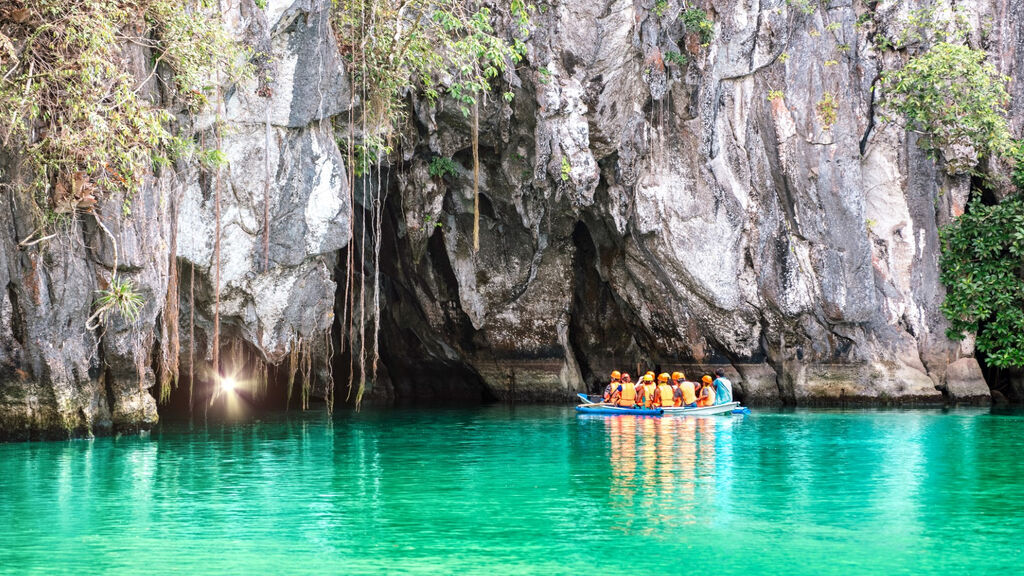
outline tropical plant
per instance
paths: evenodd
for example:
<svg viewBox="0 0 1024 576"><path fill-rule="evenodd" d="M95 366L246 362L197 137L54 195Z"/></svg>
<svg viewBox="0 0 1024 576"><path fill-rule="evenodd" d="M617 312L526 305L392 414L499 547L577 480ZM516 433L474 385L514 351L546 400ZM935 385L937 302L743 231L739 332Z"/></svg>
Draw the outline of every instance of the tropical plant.
<svg viewBox="0 0 1024 576"><path fill-rule="evenodd" d="M817 103L815 108L817 116L826 130L830 129L835 123L837 119L837 110L838 106L835 94L827 90Z"/></svg>
<svg viewBox="0 0 1024 576"><path fill-rule="evenodd" d="M664 54L664 60L671 63L675 64L681 67L687 64L688 60L686 56L678 52L674 51L669 51Z"/></svg>
<svg viewBox="0 0 1024 576"><path fill-rule="evenodd" d="M1024 198L1013 196L996 205L986 206L978 199L973 200L964 214L942 230L941 282L946 286L946 297L940 309L950 322L947 336L958 341L971 333L977 333L976 346L991 367L1024 367L1024 280L1021 275L1024 258Z"/></svg>
<svg viewBox="0 0 1024 576"><path fill-rule="evenodd" d="M1008 150L1010 137L1005 118L1009 97L1005 87L1009 79L999 74L995 67L987 61L987 55L984 51L957 44L940 42L924 53L909 60L903 68L883 74L887 109L900 114L905 118L908 128L924 135L922 146L933 151L955 143L971 144L980 154L1001 154Z"/></svg>
<svg viewBox="0 0 1024 576"><path fill-rule="evenodd" d="M74 191L75 178L98 190L134 191L144 173L154 165L164 165L189 149L189 142L172 132L173 115L154 105L140 94L143 85L123 65L122 45L141 45L151 56L151 78L161 64L171 72L177 101L192 110L204 104L209 79L221 70L229 77L241 77L247 70L243 51L223 32L219 15L195 3L172 0L102 0L80 1L54 0L0 0L0 13L7 15L0 23L0 133L4 145L26 159L35 176L30 183L37 193L55 187Z"/></svg>
<svg viewBox="0 0 1024 576"><path fill-rule="evenodd" d="M145 303L144 298L136 291L132 280L123 280L115 274L111 278L107 288L97 291L97 297L95 301L96 308L86 324L89 329L94 329L104 322L110 312L117 312L127 323L133 323L137 321L140 312Z"/></svg>
<svg viewBox="0 0 1024 576"><path fill-rule="evenodd" d="M442 178L447 175L455 175L457 172L454 161L450 158L435 156L431 160L428 166L428 171L431 177L438 178Z"/></svg>
<svg viewBox="0 0 1024 576"><path fill-rule="evenodd" d="M680 16L687 31L698 35L701 45L708 45L714 39L714 23L708 18L707 14L704 10L697 8L691 8L684 11Z"/></svg>

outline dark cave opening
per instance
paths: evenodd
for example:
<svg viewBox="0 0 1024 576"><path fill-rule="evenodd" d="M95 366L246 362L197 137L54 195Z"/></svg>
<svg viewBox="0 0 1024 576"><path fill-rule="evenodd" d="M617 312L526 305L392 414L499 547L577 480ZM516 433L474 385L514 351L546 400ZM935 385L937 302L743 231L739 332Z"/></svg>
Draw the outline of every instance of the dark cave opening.
<svg viewBox="0 0 1024 576"><path fill-rule="evenodd" d="M444 405L491 403L498 400L466 357L477 350L474 340L475 328L460 307L457 278L447 253L444 227L435 227L428 239L425 252L417 257L410 235L406 234L401 196L394 179L389 179L393 184L384 206L381 221L380 272L380 313L378 377L374 383L369 380L364 401L370 404L421 404ZM371 303L374 268L370 239L373 223L370 213L358 204L353 224L353 246L357 259L353 266L358 285L359 274L365 274L367 303ZM340 351L333 364L334 378L339 391L337 404L342 405L350 381L349 372L355 370L353 389L358 386L358 350L355 363L347 346L343 351L339 342L340 330L335 326L335 347ZM346 260L342 254L335 271L337 285L336 310L341 310L346 274ZM493 218L493 207L485 196L481 194L481 218ZM421 297L432 300L434 319L432 323ZM366 266L361 266L358 259L365 238ZM373 325L368 320L366 338L372 338ZM445 210L453 209L452 203L445 201ZM439 312L441 325L436 325Z"/></svg>

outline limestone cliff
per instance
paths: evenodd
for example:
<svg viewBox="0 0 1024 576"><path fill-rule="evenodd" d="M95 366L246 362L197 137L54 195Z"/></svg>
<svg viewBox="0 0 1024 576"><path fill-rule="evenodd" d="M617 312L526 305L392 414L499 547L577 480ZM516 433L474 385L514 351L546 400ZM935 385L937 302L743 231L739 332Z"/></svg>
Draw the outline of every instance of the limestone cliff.
<svg viewBox="0 0 1024 576"><path fill-rule="evenodd" d="M879 73L896 65L896 56L876 47L878 34L891 34L921 2L835 0L809 12L783 0L715 0L694 2L714 21L714 38L706 47L680 20L680 3L649 0L566 0L538 3L526 64L502 79L516 95L511 102L492 97L481 109L481 249L472 251L472 169L469 122L452 105L430 105L411 96L411 140L380 171L351 191L340 147L351 105L359 106L328 23L329 0L224 1L224 22L258 54L258 78L224 90L221 241L221 317L225 343L238 342L271 365L281 363L298 341L323 343L336 327L337 279L348 273L338 252L354 241L361 247L366 184L389 190L383 226L381 368L370 399L441 397L558 400L597 385L612 368L727 366L746 401L810 403L846 400L917 402L988 398L971 343L946 339L938 277L938 228L963 210L971 183L955 150L932 160L916 144L914 135L878 118ZM147 300L142 316L130 327L115 319L101 334L84 329L99 284L113 265L113 247L91 215L83 215L47 243L18 247L36 225L28 203L17 194L18 159L5 153L0 234L0 418L0 436L64 435L150 427L157 419L154 382L168 337L162 331L171 259L176 263L182 323L195 312L197 362L208 360L214 283L212 178L187 162L147 180L126 217L121 198L103 198L97 215L118 240L120 273L132 279ZM1001 71L1016 78L1024 65L1024 5L1014 0L955 2L972 26L971 44L985 48ZM457 175L431 178L426 167L433 157L453 158ZM826 91L836 95L835 119L825 123L815 108ZM211 139L215 113L183 120ZM1022 85L1013 82L1012 128L1018 133ZM144 75L144 54L129 59ZM193 348L182 327L182 350Z"/></svg>

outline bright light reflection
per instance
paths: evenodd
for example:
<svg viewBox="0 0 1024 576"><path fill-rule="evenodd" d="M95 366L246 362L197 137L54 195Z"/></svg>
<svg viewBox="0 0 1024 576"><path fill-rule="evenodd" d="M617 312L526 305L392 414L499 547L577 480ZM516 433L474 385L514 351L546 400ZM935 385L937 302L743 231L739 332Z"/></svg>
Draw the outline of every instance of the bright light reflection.
<svg viewBox="0 0 1024 576"><path fill-rule="evenodd" d="M237 384L236 380L232 377L225 377L221 379L221 388L222 392L234 392Z"/></svg>

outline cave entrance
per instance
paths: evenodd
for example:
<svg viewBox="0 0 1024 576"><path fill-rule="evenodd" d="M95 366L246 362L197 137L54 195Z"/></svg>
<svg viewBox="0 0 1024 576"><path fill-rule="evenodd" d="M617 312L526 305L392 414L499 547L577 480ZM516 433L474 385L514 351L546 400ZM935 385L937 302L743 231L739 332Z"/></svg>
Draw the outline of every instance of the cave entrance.
<svg viewBox="0 0 1024 576"><path fill-rule="evenodd" d="M377 182L370 178L356 183L353 229L353 252L355 256L351 272L357 305L360 299L360 289L364 284L367 307L365 330L367 364L372 357L371 346L374 330L372 309L374 281L379 281L380 293L379 357L376 380L372 382L367 368L367 389L363 402L369 405L463 405L496 402L497 398L473 365L473 355L477 352L476 331L461 307L457 277L445 246L445 226L434 227L425 247L413 245L414 240L404 227L423 223L406 223L397 178L389 178L385 171L381 177L392 186L383 205L378 275L373 256L374 219L367 207L377 190ZM353 402L359 383L359 359L361 355L357 341L354 359L348 345L340 346L341 329L336 321L334 340L338 352L333 363L333 375L338 389L337 406ZM337 319L345 318L346 279L349 273L344 252L335 269ZM444 198L442 215L437 220L447 220L449 214L460 214L450 190ZM352 395L346 394L351 383Z"/></svg>
<svg viewBox="0 0 1024 576"><path fill-rule="evenodd" d="M202 419L213 421L245 420L255 416L302 410L301 374L297 374L289 395L289 367L287 361L279 366L265 365L258 352L240 339L226 339L220 354L222 378L215 378L209 373L208 361L198 359L193 383L186 360L179 368L181 372L177 386L171 390L166 402L158 402L158 411L161 421L176 421ZM309 394L309 407L323 403L322 395ZM154 395L159 395L159 388L153 388Z"/></svg>

